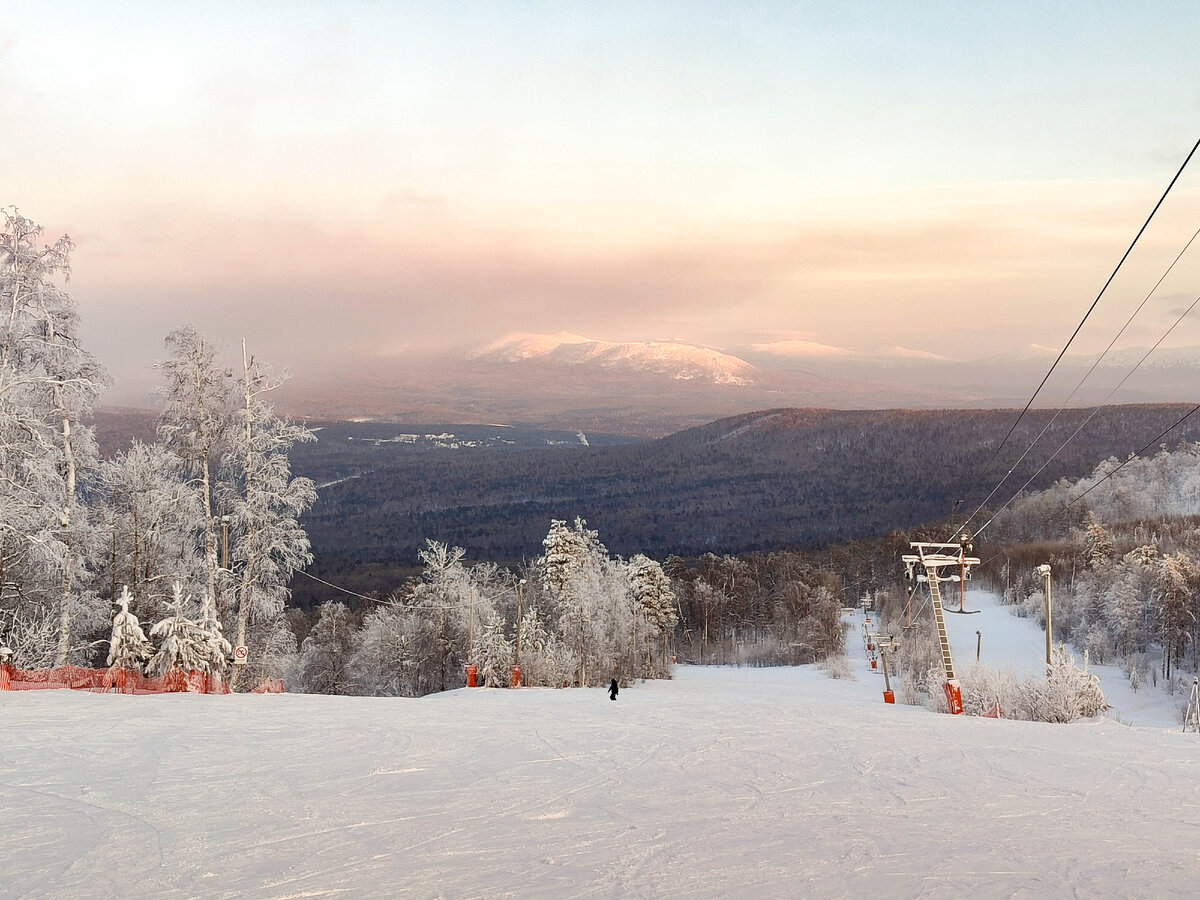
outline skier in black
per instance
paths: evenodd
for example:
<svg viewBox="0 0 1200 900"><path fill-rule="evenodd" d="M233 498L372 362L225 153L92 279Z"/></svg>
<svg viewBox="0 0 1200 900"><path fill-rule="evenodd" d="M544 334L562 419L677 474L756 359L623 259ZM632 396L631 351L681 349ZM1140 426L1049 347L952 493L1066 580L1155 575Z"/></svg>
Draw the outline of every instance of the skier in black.
<svg viewBox="0 0 1200 900"><path fill-rule="evenodd" d="M609 690L610 700L616 701L619 689L617 680L614 677L611 681Z"/></svg>

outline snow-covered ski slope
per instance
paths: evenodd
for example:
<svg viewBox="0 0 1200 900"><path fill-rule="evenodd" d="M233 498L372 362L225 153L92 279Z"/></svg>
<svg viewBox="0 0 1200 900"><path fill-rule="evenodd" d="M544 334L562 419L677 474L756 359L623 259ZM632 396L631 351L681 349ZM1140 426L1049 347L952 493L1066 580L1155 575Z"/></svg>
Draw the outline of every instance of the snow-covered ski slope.
<svg viewBox="0 0 1200 900"><path fill-rule="evenodd" d="M460 690L417 700L278 695L128 697L56 691L0 694L0 897L448 897L1148 897L1192 895L1200 853L1200 736L1169 728L1129 727L1109 718L1067 726L948 716L881 702L882 680L863 665L855 681L831 681L817 669L679 669L675 680L631 686L610 703L604 690ZM969 627L971 659L980 616L954 617Z"/></svg>

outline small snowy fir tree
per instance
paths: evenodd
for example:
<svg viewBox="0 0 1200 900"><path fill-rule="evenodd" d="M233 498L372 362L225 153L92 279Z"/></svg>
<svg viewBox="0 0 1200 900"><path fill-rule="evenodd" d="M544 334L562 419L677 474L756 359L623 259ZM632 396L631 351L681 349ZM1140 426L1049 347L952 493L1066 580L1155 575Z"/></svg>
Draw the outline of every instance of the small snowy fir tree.
<svg viewBox="0 0 1200 900"><path fill-rule="evenodd" d="M170 605L175 614L155 623L150 634L160 640L159 650L151 659L147 668L152 674L163 674L173 669L184 670L204 670L208 661L208 650L205 637L195 622L184 616L183 609L186 602L181 586L177 581L174 586L174 599Z"/></svg>
<svg viewBox="0 0 1200 900"><path fill-rule="evenodd" d="M480 669L487 687L504 687L508 685L509 675L509 668L512 663L513 647L503 633L503 621L497 613L493 612L483 623L481 636L478 642L474 658L480 661Z"/></svg>
<svg viewBox="0 0 1200 900"><path fill-rule="evenodd" d="M1113 558L1114 546L1111 536L1091 510L1087 510L1084 517L1085 535L1085 557L1089 566L1094 568L1102 566Z"/></svg>
<svg viewBox="0 0 1200 900"><path fill-rule="evenodd" d="M203 650L206 660L203 669L217 674L225 672L232 650L229 641L224 638L222 626L216 614L215 603L206 595L202 603L201 620L198 630L203 643Z"/></svg>
<svg viewBox="0 0 1200 900"><path fill-rule="evenodd" d="M141 672L143 662L151 656L152 648L144 633L136 616L129 611L129 604L132 599L127 587L123 587L119 600L120 610L114 618L107 663L111 667L123 668Z"/></svg>

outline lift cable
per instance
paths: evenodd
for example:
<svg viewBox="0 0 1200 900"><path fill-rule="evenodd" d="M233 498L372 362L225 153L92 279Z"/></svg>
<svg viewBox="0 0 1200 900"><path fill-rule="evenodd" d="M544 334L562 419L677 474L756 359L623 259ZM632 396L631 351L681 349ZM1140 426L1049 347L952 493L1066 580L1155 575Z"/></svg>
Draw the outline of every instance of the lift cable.
<svg viewBox="0 0 1200 900"><path fill-rule="evenodd" d="M965 531L970 522L987 504L1046 433L1125 332L1133 321L1200 235L1198 228L1151 289L1147 293L1101 354L1095 360L1054 414L1020 457L1009 469L989 494L953 533L960 533ZM1194 301L1130 370L1055 453L1051 455L1033 477L1037 477L1046 467L1109 401L1118 390L1196 305L1198 301ZM1031 482L1027 482L1001 509L1006 507Z"/></svg>
<svg viewBox="0 0 1200 900"><path fill-rule="evenodd" d="M1094 409L1063 443L1023 485L1013 495L1009 500L994 513L984 525L979 528L976 534L982 533L1004 509L1008 507L1045 469L1083 428L1106 406L1112 397L1186 316L1200 303L1200 297L1198 295L1161 337L1141 358L1109 393L1101 404ZM1176 422L1171 428L1177 427L1182 421Z"/></svg>
<svg viewBox="0 0 1200 900"><path fill-rule="evenodd" d="M980 475L972 486L971 492L977 487L984 471L989 468L1008 441L1036 399L1061 360L1111 284L1190 161L1200 147L1200 139L1198 139L1172 179L1107 280L1068 340L999 445L998 445L986 464L980 470Z"/></svg>

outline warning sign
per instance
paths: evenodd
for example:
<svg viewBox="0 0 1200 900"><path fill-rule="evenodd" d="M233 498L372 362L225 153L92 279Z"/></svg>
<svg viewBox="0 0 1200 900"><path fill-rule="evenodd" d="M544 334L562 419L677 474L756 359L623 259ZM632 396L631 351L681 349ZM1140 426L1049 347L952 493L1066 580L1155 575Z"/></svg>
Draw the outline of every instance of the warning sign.
<svg viewBox="0 0 1200 900"><path fill-rule="evenodd" d="M234 663L238 665L243 665L247 663L248 659L248 648L243 645L239 645L234 650Z"/></svg>

